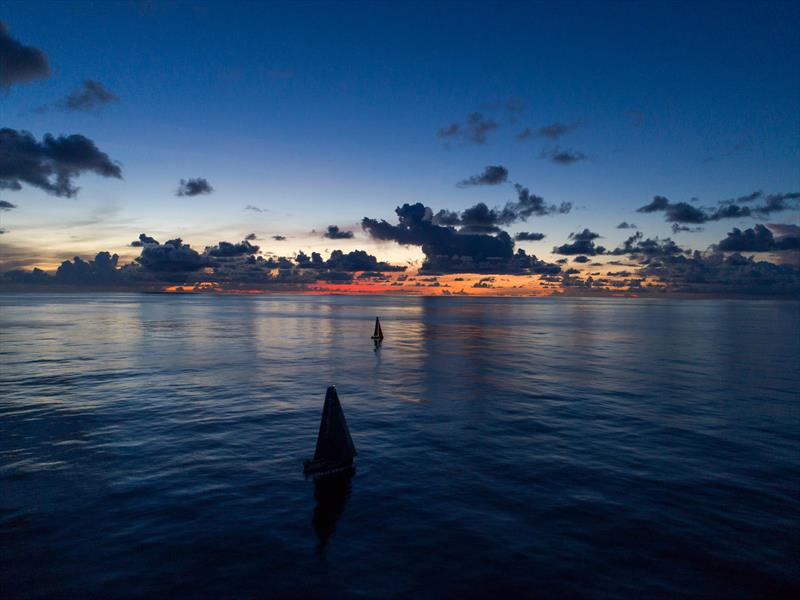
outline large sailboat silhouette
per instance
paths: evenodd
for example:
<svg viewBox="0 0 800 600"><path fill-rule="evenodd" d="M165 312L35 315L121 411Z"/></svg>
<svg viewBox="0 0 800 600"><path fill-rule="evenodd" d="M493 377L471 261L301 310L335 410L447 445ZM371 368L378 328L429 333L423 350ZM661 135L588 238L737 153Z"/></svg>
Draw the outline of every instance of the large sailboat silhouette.
<svg viewBox="0 0 800 600"><path fill-rule="evenodd" d="M343 472L352 468L354 459L357 453L334 385L327 388L314 458L304 462L304 472L315 477L315 478Z"/></svg>

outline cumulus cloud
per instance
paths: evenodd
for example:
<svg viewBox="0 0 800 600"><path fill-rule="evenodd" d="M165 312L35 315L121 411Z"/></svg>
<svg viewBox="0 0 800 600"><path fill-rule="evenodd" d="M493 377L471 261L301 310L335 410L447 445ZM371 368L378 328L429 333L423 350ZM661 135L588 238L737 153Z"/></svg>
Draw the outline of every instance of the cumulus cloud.
<svg viewBox="0 0 800 600"><path fill-rule="evenodd" d="M0 211L9 211L18 207L14 204L10 202L4 200L0 200Z"/></svg>
<svg viewBox="0 0 800 600"><path fill-rule="evenodd" d="M625 220L615 227L618 229L637 229L637 227L635 224L626 222Z"/></svg>
<svg viewBox="0 0 800 600"><path fill-rule="evenodd" d="M194 196L213 193L214 189L205 178L191 178L187 179L181 179L176 194L178 196Z"/></svg>
<svg viewBox="0 0 800 600"><path fill-rule="evenodd" d="M605 247L596 245L594 240L600 237L600 235L585 228L583 231L579 232L570 233L568 237L573 241L553 248L554 254L567 255L588 255L593 256L605 253Z"/></svg>
<svg viewBox="0 0 800 600"><path fill-rule="evenodd" d="M780 237L775 238L770 228L758 223L752 228L742 230L735 228L727 234L726 238L720 241L716 246L719 251L728 252L767 252L796 251L800 250L800 232L791 230L783 230ZM796 230L800 228L793 226Z"/></svg>
<svg viewBox="0 0 800 600"><path fill-rule="evenodd" d="M636 212L645 213L664 212L666 222L698 224L726 219L766 216L771 214L800 208L800 192L780 193L766 195L758 191L737 198L719 202L715 207L702 208L685 202L672 202L663 196L655 196L650 203L639 208ZM752 206L747 205L760 200L760 205Z"/></svg>
<svg viewBox="0 0 800 600"><path fill-rule="evenodd" d="M470 177L458 183L457 187L465 187L483 185L497 185L506 182L508 178L508 170L504 167L500 165L491 165L486 167L482 173Z"/></svg>
<svg viewBox="0 0 800 600"><path fill-rule="evenodd" d="M249 240L243 240L242 242L234 244L225 241L221 241L215 246L206 249L206 254L209 256L221 258L234 257L245 255L254 254L258 252L259 246L250 244Z"/></svg>
<svg viewBox="0 0 800 600"><path fill-rule="evenodd" d="M482 272L503 273L531 273L558 272L560 267L539 260L534 256L529 256L521 249L514 253L514 244L508 232L497 230L497 225L510 216L481 204L464 211L457 219L460 229L450 224L445 225L435 217L432 210L420 203L405 204L395 210L400 222L396 226L384 220L378 220L365 217L362 221L362 227L374 239L392 241L405 245L420 246L426 258L422 266L422 271L434 273ZM452 214L444 210L447 221L451 221ZM514 218L518 218L520 212L516 212Z"/></svg>
<svg viewBox="0 0 800 600"><path fill-rule="evenodd" d="M11 86L49 77L50 69L47 55L37 48L24 45L12 37L8 27L4 22L0 21L0 88L8 90Z"/></svg>
<svg viewBox="0 0 800 600"><path fill-rule="evenodd" d="M247 241L254 241L258 239L256 234L254 233L250 233L246 235L244 239Z"/></svg>
<svg viewBox="0 0 800 600"><path fill-rule="evenodd" d="M543 150L540 154L538 158L548 160L553 163L563 165L570 165L587 159L587 156L581 152L563 149L557 146Z"/></svg>
<svg viewBox="0 0 800 600"><path fill-rule="evenodd" d="M334 240L339 239L351 239L354 237L354 233L352 231L342 230L336 225L329 225L326 232L323 235L323 237Z"/></svg>
<svg viewBox="0 0 800 600"><path fill-rule="evenodd" d="M513 237L517 241L540 241L546 237L544 233L530 232L519 232Z"/></svg>
<svg viewBox="0 0 800 600"><path fill-rule="evenodd" d="M55 137L47 133L39 143L31 133L3 127L0 131L0 154L4 160L0 162L0 189L20 190L23 183L36 187L52 195L64 197L74 197L80 189L75 186L73 180L85 172L93 172L104 177L122 178L121 167L110 160L108 155L100 151L93 141L80 134Z"/></svg>
<svg viewBox="0 0 800 600"><path fill-rule="evenodd" d="M272 238L273 240L278 241L285 241L287 238L285 236L281 235L273 235Z"/></svg>
<svg viewBox="0 0 800 600"><path fill-rule="evenodd" d="M159 242L153 238L142 233L137 240L132 241L130 244L131 247L143 247L151 245L159 245Z"/></svg>
<svg viewBox="0 0 800 600"><path fill-rule="evenodd" d="M158 272L187 272L196 271L210 264L207 258L191 248L189 244L184 244L180 238L167 241L163 245L158 243L144 245L140 256L135 259L145 269Z"/></svg>

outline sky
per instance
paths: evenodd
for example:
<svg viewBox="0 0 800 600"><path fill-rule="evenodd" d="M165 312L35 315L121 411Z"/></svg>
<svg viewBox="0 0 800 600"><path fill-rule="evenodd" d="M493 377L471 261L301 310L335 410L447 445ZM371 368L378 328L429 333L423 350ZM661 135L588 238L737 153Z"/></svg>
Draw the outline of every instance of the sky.
<svg viewBox="0 0 800 600"><path fill-rule="evenodd" d="M241 289L280 289L397 292L415 285L422 274L463 293L549 293L584 287L592 272L605 282L613 261L632 274L611 288L688 291L698 268L711 283L696 291L794 293L800 290L797 259L800 215L800 36L800 5L795 2L543 2L539 3L237 2L4 2L1 9L0 82L0 197L0 209L0 272L39 267L54 275L61 262L80 255L92 285L126 284ZM296 254L318 252L325 262L339 248L347 259L304 269ZM118 255L111 275L92 262L101 250ZM199 259L156 264L149 258L170 259L173 248L179 260L194 251ZM221 252L219 242L236 244L252 233L249 246ZM92 146L78 150L66 143L78 134ZM431 210L418 214L401 208L418 202ZM514 240L520 232L544 234L542 239ZM347 254L364 249L374 265ZM4 284L32 284L19 274ZM482 202L489 213L464 212ZM508 262L521 247L528 258ZM384 273L381 278L361 277L364 271ZM131 245L143 233L154 241ZM738 266L732 252L751 262ZM383 263L406 271L372 268ZM752 284L773 277L775 285Z"/></svg>

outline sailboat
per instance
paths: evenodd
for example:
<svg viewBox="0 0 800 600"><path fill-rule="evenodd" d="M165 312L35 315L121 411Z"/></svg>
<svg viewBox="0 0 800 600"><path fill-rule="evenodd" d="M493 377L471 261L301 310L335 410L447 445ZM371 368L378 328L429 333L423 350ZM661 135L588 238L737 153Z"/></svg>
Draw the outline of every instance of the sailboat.
<svg viewBox="0 0 800 600"><path fill-rule="evenodd" d="M352 469L354 458L357 453L348 428L336 390L335 385L327 388L315 453L313 459L304 461L304 474L313 475L315 478L342 472Z"/></svg>
<svg viewBox="0 0 800 600"><path fill-rule="evenodd" d="M382 341L384 337L380 323L379 319L380 318L376 317L374 332L371 339L378 340Z"/></svg>

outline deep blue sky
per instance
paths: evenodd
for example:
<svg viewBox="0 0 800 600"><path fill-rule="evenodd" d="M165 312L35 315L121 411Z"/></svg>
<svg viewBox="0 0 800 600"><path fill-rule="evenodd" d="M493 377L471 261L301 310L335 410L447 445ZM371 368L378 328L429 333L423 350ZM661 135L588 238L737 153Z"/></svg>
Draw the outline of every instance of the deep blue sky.
<svg viewBox="0 0 800 600"><path fill-rule="evenodd" d="M454 184L490 164L506 165L511 177L551 202L571 201L579 208L567 215L539 218L511 229L546 232L546 240L525 246L542 256L571 232L587 226L607 237L604 245L614 246L628 233L614 228L621 220L636 222L647 235L672 235L661 214L644 215L633 212L658 193L680 202L696 197L706 204L760 190L783 193L800 189L800 48L798 3L435 3L111 3L25 2L4 2L0 14L17 40L46 51L53 73L50 79L14 87L0 98L1 125L35 133L83 133L123 166L124 181L82 175L78 199L57 198L32 188L2 195L21 207L2 218L12 235L36 240L56 253L108 249L120 252L141 230L164 238L179 235L198 245L236 239L253 230L263 237L281 232L291 240L263 247L281 253L334 247L307 232L334 223L351 228L365 216L391 219L398 203L421 201L435 208L462 209L481 200L492 206L514 198L510 185L459 190ZM31 109L58 101L86 79L98 80L121 99L95 114L54 110L39 114ZM555 122L582 124L557 142L561 147L586 154L587 160L561 166L538 157L548 140L516 140L516 133ZM441 141L437 130L478 110L500 124L485 145ZM677 235L683 245L704 249L733 226L753 226L753 219L714 223L701 233ZM205 176L217 191L209 196L178 198L173 194L180 178ZM391 245L376 246L357 229L357 238L338 247L366 247L388 259L416 256ZM524 102L525 109L515 116L501 108L510 97ZM776 215L773 221L798 222L796 213ZM261 214L243 210L248 203L268 210Z"/></svg>

